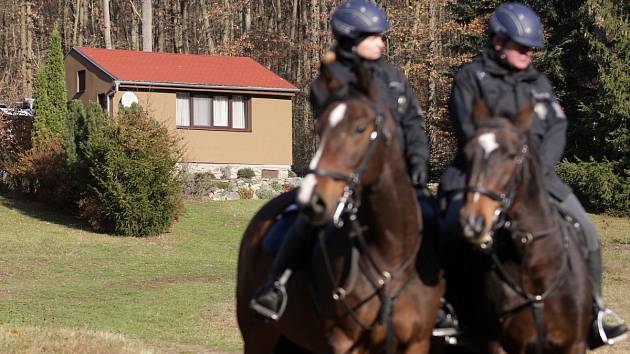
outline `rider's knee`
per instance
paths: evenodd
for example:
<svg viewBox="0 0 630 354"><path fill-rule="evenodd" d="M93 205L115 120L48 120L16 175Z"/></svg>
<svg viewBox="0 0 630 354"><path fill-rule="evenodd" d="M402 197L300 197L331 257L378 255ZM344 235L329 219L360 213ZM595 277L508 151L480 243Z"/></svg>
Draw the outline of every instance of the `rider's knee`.
<svg viewBox="0 0 630 354"><path fill-rule="evenodd" d="M588 251L594 251L599 250L600 244L597 233L597 228L584 209L579 201L574 194L571 194L560 203L560 206L572 217L578 222L584 236L585 245Z"/></svg>

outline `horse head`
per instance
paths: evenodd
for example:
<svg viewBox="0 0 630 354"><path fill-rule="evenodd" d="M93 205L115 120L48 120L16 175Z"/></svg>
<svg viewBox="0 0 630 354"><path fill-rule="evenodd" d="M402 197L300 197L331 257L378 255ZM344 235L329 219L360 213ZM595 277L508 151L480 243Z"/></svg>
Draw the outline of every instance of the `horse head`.
<svg viewBox="0 0 630 354"><path fill-rule="evenodd" d="M319 138L319 147L309 166L309 170L300 188L297 199L301 208L314 224L323 224L332 221L339 223L341 214L346 210L358 207L358 199L362 188L374 184L378 179L380 168L384 158L383 146L387 144L393 130L392 119L386 119L390 114L379 101L377 92L365 68L359 62L355 66L356 83L342 84L331 68L335 60L333 53L328 53L321 65L321 81L328 97L323 110L316 123L316 131Z"/></svg>
<svg viewBox="0 0 630 354"><path fill-rule="evenodd" d="M528 105L519 111L514 119L510 120L505 118L492 118L488 108L478 99L475 105L473 115L473 121L476 127L476 133L465 146L464 151L468 164L468 178L464 205L460 212L460 220L464 237L471 242L485 249L491 245L494 230L500 226L499 221L512 206L515 195L523 177L523 160L530 155L529 136L528 131L533 119L533 105Z"/></svg>

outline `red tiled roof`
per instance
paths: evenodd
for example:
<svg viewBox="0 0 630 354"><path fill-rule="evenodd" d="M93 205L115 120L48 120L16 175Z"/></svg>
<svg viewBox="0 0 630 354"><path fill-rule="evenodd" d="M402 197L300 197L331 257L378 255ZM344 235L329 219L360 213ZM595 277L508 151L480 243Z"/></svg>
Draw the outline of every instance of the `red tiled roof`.
<svg viewBox="0 0 630 354"><path fill-rule="evenodd" d="M83 47L74 47L75 50L105 70L118 81L134 81L156 83L185 84L263 89L287 91L297 91L296 87L276 74L249 57L216 56L133 51Z"/></svg>

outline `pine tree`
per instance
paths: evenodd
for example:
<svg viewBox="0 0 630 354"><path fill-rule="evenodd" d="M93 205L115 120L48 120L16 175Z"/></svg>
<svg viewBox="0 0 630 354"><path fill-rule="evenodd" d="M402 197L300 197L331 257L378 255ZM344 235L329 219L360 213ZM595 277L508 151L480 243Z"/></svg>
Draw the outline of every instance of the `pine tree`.
<svg viewBox="0 0 630 354"><path fill-rule="evenodd" d="M33 126L32 137L34 146L50 138L57 138L61 140L69 158L73 158L75 149L72 135L72 126L68 125L67 114L67 91L65 81L65 73L61 37L58 29L56 25L49 37L49 45L46 63L40 69L36 76L34 97L35 99L35 116Z"/></svg>
<svg viewBox="0 0 630 354"><path fill-rule="evenodd" d="M595 84L594 95L581 102L580 107L585 116L591 118L591 125L596 134L593 139L599 139L597 145L600 153L594 156L599 160L603 158L620 162L620 172L624 169L630 169L630 93L628 89L630 85L630 24L628 18L629 3L606 0L590 0L587 4L594 20L593 26L584 29L584 35L590 50L590 58L596 69L596 74L590 81Z"/></svg>

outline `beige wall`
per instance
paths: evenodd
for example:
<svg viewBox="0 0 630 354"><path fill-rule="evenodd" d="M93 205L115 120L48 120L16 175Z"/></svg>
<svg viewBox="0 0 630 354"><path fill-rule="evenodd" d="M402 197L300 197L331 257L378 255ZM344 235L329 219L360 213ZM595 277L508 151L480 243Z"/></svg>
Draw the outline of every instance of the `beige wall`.
<svg viewBox="0 0 630 354"><path fill-rule="evenodd" d="M139 104L150 112L170 130L175 131L177 135L182 137L185 147L185 162L239 164L292 165L292 102L290 97L269 98L265 97L253 97L251 102L252 114L251 120L252 126L251 132L241 132L219 131L176 129L176 94L172 92L160 92L134 91L139 100ZM121 97L126 91L122 89L114 95L113 106L116 113Z"/></svg>
<svg viewBox="0 0 630 354"><path fill-rule="evenodd" d="M73 51L64 59L66 75L65 78L68 95L68 100L79 99L86 105L91 102L98 102L97 94L106 93L113 88L113 80L107 76L103 74L90 63ZM78 85L77 72L80 70L86 70L86 84L85 91L81 93L77 93Z"/></svg>

